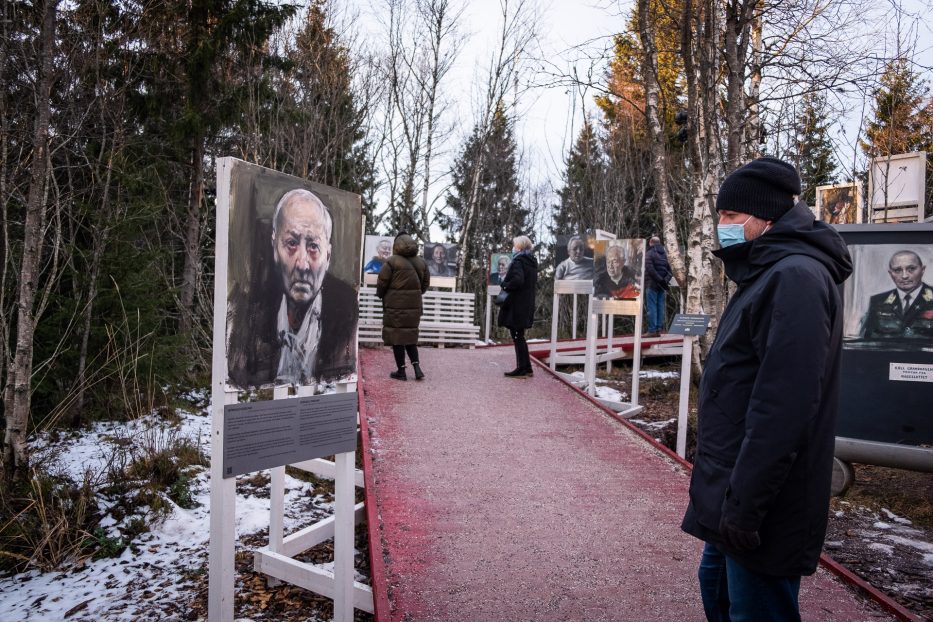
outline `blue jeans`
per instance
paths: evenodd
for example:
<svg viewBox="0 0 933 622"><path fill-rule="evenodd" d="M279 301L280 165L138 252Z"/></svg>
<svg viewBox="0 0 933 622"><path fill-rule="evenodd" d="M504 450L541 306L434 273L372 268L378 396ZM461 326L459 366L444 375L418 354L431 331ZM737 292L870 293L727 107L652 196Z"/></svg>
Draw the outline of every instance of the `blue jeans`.
<svg viewBox="0 0 933 622"><path fill-rule="evenodd" d="M801 577L779 577L764 575L748 570L722 553L713 545L706 543L698 572L700 590L706 617L709 622L800 622L798 598Z"/></svg>
<svg viewBox="0 0 933 622"><path fill-rule="evenodd" d="M647 288L646 293L647 314L648 332L659 332L664 330L665 316L665 291L651 288Z"/></svg>

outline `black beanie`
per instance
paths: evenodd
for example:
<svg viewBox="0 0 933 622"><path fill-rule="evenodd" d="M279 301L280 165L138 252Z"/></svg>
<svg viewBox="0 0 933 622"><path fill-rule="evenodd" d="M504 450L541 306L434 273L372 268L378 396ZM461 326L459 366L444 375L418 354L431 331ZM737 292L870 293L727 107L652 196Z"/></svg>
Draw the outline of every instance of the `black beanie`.
<svg viewBox="0 0 933 622"><path fill-rule="evenodd" d="M777 220L794 206L794 195L801 195L801 180L794 167L788 163L773 157L761 157L737 169L726 178L720 188L717 198L716 209L739 212L758 217L764 220Z"/></svg>

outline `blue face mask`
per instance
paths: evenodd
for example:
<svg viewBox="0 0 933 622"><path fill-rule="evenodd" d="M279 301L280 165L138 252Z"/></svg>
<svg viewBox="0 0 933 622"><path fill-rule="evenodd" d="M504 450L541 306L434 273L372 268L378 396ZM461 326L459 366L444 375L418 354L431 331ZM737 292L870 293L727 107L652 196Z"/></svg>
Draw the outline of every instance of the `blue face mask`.
<svg viewBox="0 0 933 622"><path fill-rule="evenodd" d="M717 227L717 234L720 244L723 248L746 242L744 228L745 224L751 219L751 215L744 223L738 224L719 224Z"/></svg>

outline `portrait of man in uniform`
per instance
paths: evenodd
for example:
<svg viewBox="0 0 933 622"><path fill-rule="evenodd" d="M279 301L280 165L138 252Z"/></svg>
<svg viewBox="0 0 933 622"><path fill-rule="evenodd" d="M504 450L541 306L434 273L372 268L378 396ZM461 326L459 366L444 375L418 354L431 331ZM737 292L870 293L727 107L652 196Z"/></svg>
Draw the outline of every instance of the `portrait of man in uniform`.
<svg viewBox="0 0 933 622"><path fill-rule="evenodd" d="M357 291L361 246L360 234L361 216L357 196L239 162L231 181L226 343L228 383L243 389L274 385L312 385L349 380L355 375L356 365L358 310Z"/></svg>
<svg viewBox="0 0 933 622"><path fill-rule="evenodd" d="M933 256L933 245L920 242L912 244L873 244L850 243L848 247L853 261L853 276L844 283L845 313L843 348L851 349L888 350L908 350L927 349L933 352L933 288L925 277L926 265Z"/></svg>
<svg viewBox="0 0 933 622"><path fill-rule="evenodd" d="M863 325L862 338L869 339L903 338L933 340L933 288L924 282L925 264L917 252L905 249L893 253L888 263L888 273L894 285L893 289L873 295L870 300L866 317Z"/></svg>

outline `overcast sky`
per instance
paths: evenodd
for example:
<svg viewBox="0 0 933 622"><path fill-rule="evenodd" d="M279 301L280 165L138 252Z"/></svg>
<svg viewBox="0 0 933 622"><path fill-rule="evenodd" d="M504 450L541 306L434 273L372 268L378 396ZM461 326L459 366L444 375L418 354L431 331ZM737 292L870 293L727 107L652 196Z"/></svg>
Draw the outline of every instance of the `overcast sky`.
<svg viewBox="0 0 933 622"><path fill-rule="evenodd" d="M539 4L539 49L533 66L545 72L532 72L529 76L536 86L522 93L517 109L516 133L530 182L559 188L564 158L581 124L581 105L594 112L594 90L552 85L551 72L570 74L574 65L580 74L595 70L594 78L605 74L605 62L593 63L589 58L605 57L604 51L610 48L612 34L623 29L634 2L625 0L543 0ZM500 0L463 0L466 8L462 27L470 37L448 84L449 92L455 93L456 113L449 118L459 122L459 133L451 140L435 174L447 172L472 127L477 88L485 78L484 70L499 29ZM879 56L890 57L895 47L897 25L892 7L896 1L903 9L901 24L902 38L915 43L918 67L929 82L933 76L933 20L926 19L926 14L933 10L933 0L879 0L868 5L871 10L865 14L865 35L876 49ZM848 163L854 158L861 116L871 113L858 96L849 103L850 112L832 129L840 161ZM379 37L373 6L379 6L379 0L345 0L363 15L358 26L370 36Z"/></svg>

